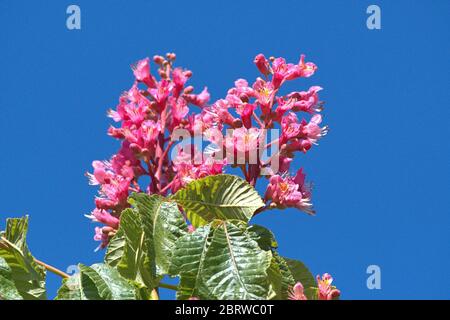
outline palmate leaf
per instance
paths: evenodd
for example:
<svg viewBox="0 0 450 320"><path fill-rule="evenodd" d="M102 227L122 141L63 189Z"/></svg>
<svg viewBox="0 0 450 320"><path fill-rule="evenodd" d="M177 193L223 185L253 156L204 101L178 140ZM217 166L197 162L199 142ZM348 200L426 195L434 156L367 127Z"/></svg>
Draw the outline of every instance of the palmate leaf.
<svg viewBox="0 0 450 320"><path fill-rule="evenodd" d="M182 206L194 227L198 227L206 224L216 219L225 220L231 220L233 219L248 222L256 210L264 206L262 199L254 188L244 180L237 176L221 174L207 177L193 181L184 188L171 197Z"/></svg>
<svg viewBox="0 0 450 320"><path fill-rule="evenodd" d="M21 300L23 299L16 288L14 283L12 279L12 272L11 270L3 258L0 257L0 300Z"/></svg>
<svg viewBox="0 0 450 320"><path fill-rule="evenodd" d="M13 282L18 293L25 299L46 299L45 278L45 270L35 262L26 244L26 236L28 229L28 216L21 218L15 218L7 219L6 231L1 234L0 243L0 257L4 263L10 269L10 276L9 280ZM6 285L6 280L1 281Z"/></svg>
<svg viewBox="0 0 450 320"><path fill-rule="evenodd" d="M301 282L304 288L304 293L308 300L313 300L317 299L317 291L316 287L317 285L313 276L306 266L300 261L279 256L278 253L274 253L274 256L280 269L282 276L282 286L280 294L280 299L285 299L288 297L288 293L289 289L293 287L297 282Z"/></svg>
<svg viewBox="0 0 450 320"><path fill-rule="evenodd" d="M300 261L284 257L283 259L284 259L292 275L292 276L296 282L301 282L305 289L306 288L317 286L316 282L313 275L312 274L306 266Z"/></svg>
<svg viewBox="0 0 450 320"><path fill-rule="evenodd" d="M156 287L159 282L156 272L156 266L154 262L154 251L149 243L142 227L142 223L139 214L133 209L127 209L122 212L120 226L118 232L111 240L105 256L105 261L111 266L116 268L122 276L137 283L138 285L147 287L149 289Z"/></svg>
<svg viewBox="0 0 450 320"><path fill-rule="evenodd" d="M140 216L143 225L144 231L148 238L149 244L155 257L155 261L158 268L158 273L166 274L169 268L173 249L177 240L187 233L187 225L175 202L168 202L164 197L157 195L148 195L144 193L132 194L130 201L136 208Z"/></svg>
<svg viewBox="0 0 450 320"><path fill-rule="evenodd" d="M276 287L279 291L278 290L275 299L287 300L288 296L288 292L295 284L295 280L284 258L280 256L277 252L273 252L273 258L272 263L276 264L278 268L281 279L279 278L271 279L274 281L280 281Z"/></svg>
<svg viewBox="0 0 450 320"><path fill-rule="evenodd" d="M96 287L94 282L88 277L80 273L77 273L66 279L64 279L62 285L59 289L55 300L103 300L99 293Z"/></svg>
<svg viewBox="0 0 450 320"><path fill-rule="evenodd" d="M215 221L209 225L198 229L190 235L180 238L175 249L171 271L180 275L180 293L178 297L182 299L193 295L205 299L268 299L270 286L267 275L267 270L270 265L272 257L271 252L263 250L259 247L258 243L252 239L243 223L238 221Z"/></svg>
<svg viewBox="0 0 450 320"><path fill-rule="evenodd" d="M270 250L278 248L278 244L273 233L268 229L262 226L258 225L251 225L249 226L248 226L247 230L252 239L256 241L261 248L261 249L266 250Z"/></svg>
<svg viewBox="0 0 450 320"><path fill-rule="evenodd" d="M63 284L58 291L57 300L131 300L136 298L136 288L121 276L117 270L105 264L95 264L90 267L80 264L79 267L80 272L64 280Z"/></svg>
<svg viewBox="0 0 450 320"><path fill-rule="evenodd" d="M132 194L129 201L135 208L127 209L122 212L120 226L118 231L109 244L105 258L105 262L118 269L121 275L128 279L133 281L139 286L151 289L157 286L163 274L167 274L170 264L172 254L175 243L180 237L187 233L187 225L175 202L170 202L159 195Z"/></svg>
<svg viewBox="0 0 450 320"><path fill-rule="evenodd" d="M124 228L119 228L119 229L112 239L110 241L107 248L104 259L105 263L106 263L112 267L117 267L117 266L124 255L124 253L126 238L124 232Z"/></svg>
<svg viewBox="0 0 450 320"><path fill-rule="evenodd" d="M186 234L177 241L176 246L173 253L173 257L169 272L172 275L180 275L180 282L178 286L177 299L184 300L194 296L198 296L198 287L200 283L199 279L202 269L206 252L210 242L209 236L211 228L210 224L205 226L198 228L192 233Z"/></svg>
<svg viewBox="0 0 450 320"><path fill-rule="evenodd" d="M279 266L276 261L274 257L273 256L271 261L270 266L267 271L269 284L270 284L269 289L269 293L267 299L272 300L270 299L281 300L282 298L281 293L283 292L282 283L283 283L283 279L281 271Z"/></svg>

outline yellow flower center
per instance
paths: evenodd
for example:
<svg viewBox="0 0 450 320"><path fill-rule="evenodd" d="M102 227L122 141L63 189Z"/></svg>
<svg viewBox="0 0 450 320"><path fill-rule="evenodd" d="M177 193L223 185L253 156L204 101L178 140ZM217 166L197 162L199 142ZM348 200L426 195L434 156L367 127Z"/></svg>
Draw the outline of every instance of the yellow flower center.
<svg viewBox="0 0 450 320"><path fill-rule="evenodd" d="M283 182L279 184L279 186L282 192L286 192L288 189L288 184Z"/></svg>

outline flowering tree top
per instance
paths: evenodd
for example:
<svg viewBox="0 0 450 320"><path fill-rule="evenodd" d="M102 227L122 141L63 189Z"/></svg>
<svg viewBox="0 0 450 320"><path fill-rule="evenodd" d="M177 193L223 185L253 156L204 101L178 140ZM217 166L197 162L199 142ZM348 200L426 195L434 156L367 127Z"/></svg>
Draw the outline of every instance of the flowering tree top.
<svg viewBox="0 0 450 320"><path fill-rule="evenodd" d="M87 217L102 226L96 226L94 239L100 242L98 249L106 249L104 264L89 266L79 265L80 273L71 277L33 258L25 243L28 219L10 219L0 242L0 265L11 270L9 278L0 281L1 286L8 280L9 296L19 298L45 298L45 269L65 277L57 299L157 299L159 286L177 290L177 299L333 299L339 296L339 291L331 285L332 277L328 274L314 278L302 262L280 256L277 251L278 245L272 232L264 227L250 224L251 217L266 210L295 208L314 215L311 201L312 191L301 168L292 173L291 164L296 154L307 153L327 132L327 126L321 126L323 104L317 96L322 87L314 86L305 91L282 92L283 85L289 81L312 76L318 68L302 55L297 63L287 63L284 58L267 58L260 53L253 61L261 75L250 84L246 79L238 79L223 98L210 104L210 95L206 87L198 94L187 83L193 72L174 66L176 54L170 53L165 56L153 56L156 72L152 75L149 57L132 66L135 80L131 88L122 94L115 109L108 111L108 116L116 123L107 130L110 136L120 141L120 149L107 161L93 161L93 172L87 174L90 184L99 186L99 194L95 199L95 207ZM21 258L32 285L24 286L17 281L25 276L15 269L17 256ZM171 286L160 282L164 275L179 277L179 286ZM259 181L267 185L263 198L254 188ZM231 167L240 170L242 177L225 174ZM79 285L85 278L90 280L92 289Z"/></svg>

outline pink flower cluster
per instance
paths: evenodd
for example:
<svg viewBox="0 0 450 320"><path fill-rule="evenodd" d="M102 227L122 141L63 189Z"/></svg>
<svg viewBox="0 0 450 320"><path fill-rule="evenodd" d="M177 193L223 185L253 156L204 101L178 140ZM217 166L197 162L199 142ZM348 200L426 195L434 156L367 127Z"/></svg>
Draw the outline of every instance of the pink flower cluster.
<svg viewBox="0 0 450 320"><path fill-rule="evenodd" d="M333 281L333 279L330 274L326 273L321 276L320 278L319 274L316 279L317 283L317 300L332 300L340 296L340 291L331 285ZM289 300L308 300L304 292L304 288L301 282L297 282L289 291Z"/></svg>
<svg viewBox="0 0 450 320"><path fill-rule="evenodd" d="M268 150L269 146L276 142L279 146L277 154L279 161L278 171L271 173L265 195L266 209L296 207L312 215L311 189L301 168L293 177L289 173L291 164L296 152L307 153L327 131L327 127L321 125L322 118L320 114L322 103L319 98L320 87L314 86L308 90L281 94L282 86L288 81L312 76L318 67L311 62L306 62L303 54L297 64L288 63L282 58L267 58L260 54L256 56L254 62L261 74L252 84L243 79L238 79L224 98L209 104L210 96L206 87L198 94L194 94L194 88L185 84L192 75L191 71L173 66L176 54L170 53L165 56L153 56L153 62L157 67L155 75L150 70L150 59L141 60L132 66L135 79L133 86L121 95L117 107L107 113L118 125L109 127L108 134L121 141L121 149L108 161L93 161L94 172L88 174L91 184L100 186L99 195L95 200L96 207L88 217L105 225L96 229L95 239L101 241L100 248L105 247L120 223L120 212L128 206L127 199L131 191L165 195L173 193L195 179L224 172L226 166L239 167L247 181L255 186L263 169L271 165L259 156L255 161L249 161L251 150ZM222 141L209 136L209 140L225 151L244 155L243 161L202 157L197 161L189 161L192 153L186 153L184 148L178 150L176 159L170 159L171 150L175 148L173 139L178 129L186 130L195 136L199 131L207 137L211 130L222 132L232 129L231 137ZM261 138L267 129L278 129L280 134L278 139L269 143L263 142ZM309 115L309 121L299 115Z"/></svg>

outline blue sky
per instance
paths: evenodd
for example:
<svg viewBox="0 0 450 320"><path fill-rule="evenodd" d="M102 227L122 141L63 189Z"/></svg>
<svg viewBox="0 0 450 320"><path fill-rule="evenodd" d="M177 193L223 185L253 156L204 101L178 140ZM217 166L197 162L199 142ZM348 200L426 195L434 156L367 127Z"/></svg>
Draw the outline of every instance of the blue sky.
<svg viewBox="0 0 450 320"><path fill-rule="evenodd" d="M94 159L108 159L119 144L105 134L110 122L105 115L107 109L115 106L119 94L130 86L133 80L129 66L138 59L172 51L178 54L177 64L194 70L192 84L200 88L207 84L214 99L222 97L237 78L255 79L257 71L251 61L257 53L284 57L295 63L302 52L320 68L314 77L297 81L291 88L304 90L313 84L323 86L322 98L327 102L323 120L331 127L329 135L307 155L296 160L295 167L303 166L315 186L314 201L318 215L313 218L295 210L275 211L259 215L254 222L267 226L275 232L283 255L304 261L314 273L332 272L343 299L450 298L449 171L449 100L450 42L449 1L241 1L237 2L155 1L0 1L0 178L0 227L9 216L31 215L30 246L35 256L62 269L79 262L90 264L102 260L103 252L94 253L93 226L83 215L92 209L96 189L89 186L84 175ZM66 7L73 3L81 7L81 30L69 31L66 27ZM371 3L381 6L382 30L368 30L366 9ZM366 268L373 263L381 268L381 290L368 290ZM49 274L49 289L53 296L59 284L57 277ZM172 298L171 294L163 290L162 298Z"/></svg>

